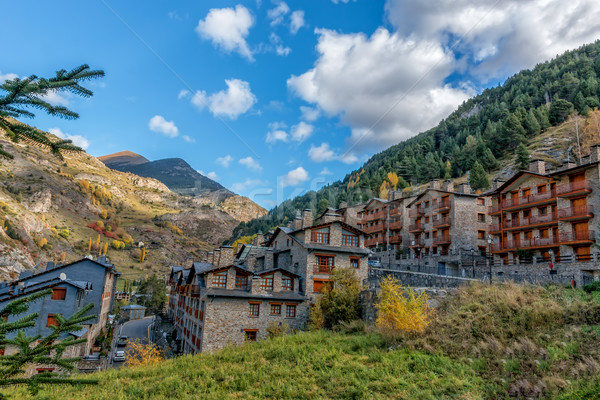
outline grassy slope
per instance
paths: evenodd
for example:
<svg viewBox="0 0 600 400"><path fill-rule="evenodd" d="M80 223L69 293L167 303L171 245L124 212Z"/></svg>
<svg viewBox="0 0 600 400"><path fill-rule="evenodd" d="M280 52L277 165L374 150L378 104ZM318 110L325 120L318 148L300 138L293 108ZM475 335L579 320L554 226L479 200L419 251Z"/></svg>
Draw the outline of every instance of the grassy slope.
<svg viewBox="0 0 600 400"><path fill-rule="evenodd" d="M350 334L323 332L305 332L237 347L228 348L216 353L182 357L154 366L109 371L95 375L100 379L99 387L53 388L44 389L38 399L149 399L296 398L433 399L444 398L479 399L517 397L540 398L600 398L600 293L588 294L582 291L552 287L546 288L524 287L510 284L491 287L476 285L463 289L437 310L436 319L424 333L415 336L383 337L373 331ZM388 351L390 340L399 344ZM23 395L24 391L19 388L16 393Z"/></svg>

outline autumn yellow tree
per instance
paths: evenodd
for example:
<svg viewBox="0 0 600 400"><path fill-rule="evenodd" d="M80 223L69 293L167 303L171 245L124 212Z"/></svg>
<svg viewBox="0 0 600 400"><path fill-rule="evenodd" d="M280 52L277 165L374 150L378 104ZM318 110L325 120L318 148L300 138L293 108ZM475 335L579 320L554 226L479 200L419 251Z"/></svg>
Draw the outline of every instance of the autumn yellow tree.
<svg viewBox="0 0 600 400"><path fill-rule="evenodd" d="M144 261L146 257L146 251L145 247L142 247L140 250L139 261L140 263L144 262Z"/></svg>
<svg viewBox="0 0 600 400"><path fill-rule="evenodd" d="M431 323L432 313L428 303L428 297L426 293L418 294L412 287L403 287L397 280L390 276L386 276L381 282L381 291L378 302L376 306L378 313L376 321L376 325L380 328L385 330L409 332L410 333L421 332Z"/></svg>
<svg viewBox="0 0 600 400"><path fill-rule="evenodd" d="M391 185L391 187L395 190L397 189L399 181L399 178L395 172L389 172L387 175L387 179Z"/></svg>
<svg viewBox="0 0 600 400"><path fill-rule="evenodd" d="M160 363L164 358L163 353L152 343L145 343L139 340L131 341L128 344L128 350L127 359L125 365L131 367L146 365L152 365Z"/></svg>
<svg viewBox="0 0 600 400"><path fill-rule="evenodd" d="M108 242L106 242L103 247L102 254L105 255L107 254L108 248Z"/></svg>
<svg viewBox="0 0 600 400"><path fill-rule="evenodd" d="M88 243L88 252L91 252L92 244L92 240L90 236Z"/></svg>

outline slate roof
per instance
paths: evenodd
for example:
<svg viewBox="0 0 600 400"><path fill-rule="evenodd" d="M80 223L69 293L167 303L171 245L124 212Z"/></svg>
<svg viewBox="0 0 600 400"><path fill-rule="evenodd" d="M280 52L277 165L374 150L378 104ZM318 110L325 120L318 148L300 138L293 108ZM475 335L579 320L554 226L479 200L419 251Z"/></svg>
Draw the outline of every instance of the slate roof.
<svg viewBox="0 0 600 400"><path fill-rule="evenodd" d="M237 290L219 289L211 288L206 291L207 296L212 297L246 298L260 299L283 300L292 300L301 302L307 300L307 298L299 293L289 292L278 292L255 294L250 293L249 291Z"/></svg>

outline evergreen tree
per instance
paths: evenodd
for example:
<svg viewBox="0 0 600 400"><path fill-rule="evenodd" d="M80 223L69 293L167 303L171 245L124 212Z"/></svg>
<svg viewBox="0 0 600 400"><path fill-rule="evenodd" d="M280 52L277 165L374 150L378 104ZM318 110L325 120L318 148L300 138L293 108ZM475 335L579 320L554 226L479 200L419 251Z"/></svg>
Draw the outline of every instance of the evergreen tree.
<svg viewBox="0 0 600 400"><path fill-rule="evenodd" d="M488 177L482 165L477 161L476 161L470 171L469 179L469 183L473 190L477 190L484 189L488 188L490 186L490 182Z"/></svg>
<svg viewBox="0 0 600 400"><path fill-rule="evenodd" d="M147 297L142 297L140 303L147 307L149 313L158 314L162 312L167 299L166 294L166 287L165 282L160 279L153 273L147 280L142 281L137 291L138 294L147 294L151 296Z"/></svg>
<svg viewBox="0 0 600 400"><path fill-rule="evenodd" d="M51 78L40 78L34 75L24 79L18 78L6 81L0 86L7 94L0 97L0 127L13 142L23 141L48 148L53 154L62 159L61 151L83 151L80 147L73 145L71 140L59 140L55 141L48 137L46 133L37 129L20 123L11 119L26 117L32 118L36 115L26 108L34 108L44 111L50 115L68 119L78 119L79 115L63 106L53 106L43 97L49 94L65 91L84 97L89 97L93 95L92 91L80 85L82 82L104 76L104 72L100 70L90 70L89 65L82 65L70 71L62 70L56 72L56 76ZM0 149L0 156L11 159L12 155Z"/></svg>
<svg viewBox="0 0 600 400"><path fill-rule="evenodd" d="M0 355L0 386L19 385L26 385L33 396L37 395L41 385L50 384L68 384L72 385L89 384L96 384L97 380L85 379L72 379L61 377L56 373L46 372L34 375L29 378L20 377L24 371L25 366L31 364L39 364L50 365L70 371L75 370L75 363L81 359L78 357L62 358L66 348L88 341L84 338L78 340L70 336L62 338L66 333L79 331L83 328L81 324L96 317L85 313L93 308L93 304L89 304L78 311L68 318L64 318L59 314L55 314L58 325L51 325L52 333L45 337L38 335L29 337L25 335L23 329L34 327L39 316L36 312L9 322L11 316L18 316L27 312L30 303L52 293L52 289L46 289L17 299L6 305L0 312L4 318L0 318L0 349L5 350L7 345L15 346L17 350L13 355ZM12 339L8 339L6 335L16 332L16 336ZM0 398L8 398L1 394L0 394Z"/></svg>
<svg viewBox="0 0 600 400"><path fill-rule="evenodd" d="M553 100L551 106L549 113L549 122L555 126L565 121L569 115L573 112L573 104L568 101L562 99L558 99Z"/></svg>
<svg viewBox="0 0 600 400"><path fill-rule="evenodd" d="M529 151L528 151L526 146L522 143L520 143L516 151L516 165L518 169L523 170L527 170L529 166L530 160L530 156Z"/></svg>

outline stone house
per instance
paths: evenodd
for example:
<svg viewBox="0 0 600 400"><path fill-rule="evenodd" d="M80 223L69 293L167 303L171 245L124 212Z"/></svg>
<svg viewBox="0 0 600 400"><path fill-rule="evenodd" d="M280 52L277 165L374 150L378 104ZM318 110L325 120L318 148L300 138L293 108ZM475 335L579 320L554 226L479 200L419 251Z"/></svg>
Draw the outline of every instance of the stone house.
<svg viewBox="0 0 600 400"><path fill-rule="evenodd" d="M29 336L40 335L47 335L52 332L50 326L56 323L55 314L61 314L66 319L83 307L89 304L95 305L90 312L96 317L89 321L81 331L69 333L74 336L87 338L87 342L79 346L70 349L65 353L65 357L81 356L92 353L94 342L107 323L108 315L111 310L116 278L120 274L103 257L95 261L86 258L69 264L59 265L48 263L44 270L33 272L29 271L23 272L18 280L1 284L0 289L0 308L17 298L48 288L52 289L52 295L41 298L31 302L28 313L39 313L35 326L25 329L25 334ZM9 354L16 349L7 348L5 353ZM35 365L27 372L35 373ZM11 316L9 320L19 318L19 316ZM40 367L44 371L49 370L44 367Z"/></svg>
<svg viewBox="0 0 600 400"><path fill-rule="evenodd" d="M139 305L132 304L126 306L120 307L121 315L125 320L132 320L143 319L145 316L146 307Z"/></svg>

